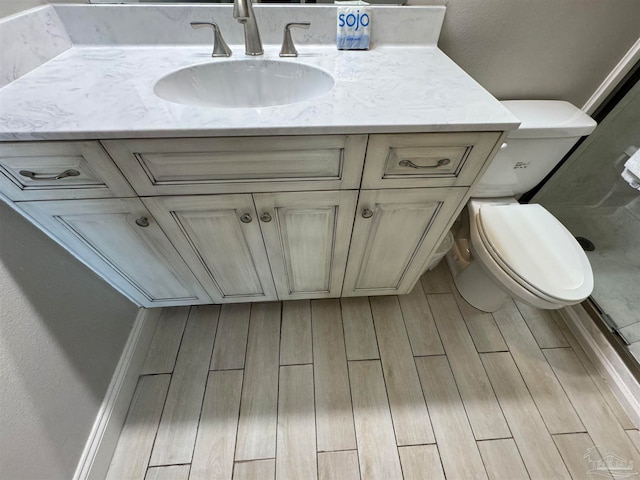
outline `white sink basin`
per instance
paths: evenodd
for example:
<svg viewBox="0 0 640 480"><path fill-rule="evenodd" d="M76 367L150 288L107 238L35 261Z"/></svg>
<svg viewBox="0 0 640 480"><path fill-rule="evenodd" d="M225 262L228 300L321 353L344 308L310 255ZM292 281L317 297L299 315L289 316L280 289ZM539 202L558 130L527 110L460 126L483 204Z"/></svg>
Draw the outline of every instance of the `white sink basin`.
<svg viewBox="0 0 640 480"><path fill-rule="evenodd" d="M316 98L329 92L336 85L333 77L323 70L300 63L259 59L248 59L244 60L225 61L196 65L178 70L160 79L155 85L154 93L165 100L185 105L227 108L252 108L291 104Z"/></svg>

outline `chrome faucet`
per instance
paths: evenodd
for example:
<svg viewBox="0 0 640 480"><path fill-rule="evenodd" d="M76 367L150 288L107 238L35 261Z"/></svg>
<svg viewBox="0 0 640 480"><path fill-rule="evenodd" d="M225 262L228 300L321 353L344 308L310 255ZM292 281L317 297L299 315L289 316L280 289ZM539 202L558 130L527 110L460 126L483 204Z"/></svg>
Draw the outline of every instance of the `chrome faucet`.
<svg viewBox="0 0 640 480"><path fill-rule="evenodd" d="M255 56L264 54L260 36L253 9L251 0L234 0L233 17L244 26L245 40L245 51L246 55L251 55Z"/></svg>

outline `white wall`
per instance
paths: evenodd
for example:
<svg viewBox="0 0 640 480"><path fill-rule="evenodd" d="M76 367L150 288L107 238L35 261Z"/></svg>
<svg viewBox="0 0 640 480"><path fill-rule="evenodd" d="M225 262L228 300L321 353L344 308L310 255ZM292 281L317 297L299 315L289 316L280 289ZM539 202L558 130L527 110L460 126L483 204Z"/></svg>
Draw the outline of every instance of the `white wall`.
<svg viewBox="0 0 640 480"><path fill-rule="evenodd" d="M569 101L580 107L586 102L609 73L640 36L640 0L409 0L410 4L445 5L447 9L439 44L440 48L477 81L499 99L560 99Z"/></svg>

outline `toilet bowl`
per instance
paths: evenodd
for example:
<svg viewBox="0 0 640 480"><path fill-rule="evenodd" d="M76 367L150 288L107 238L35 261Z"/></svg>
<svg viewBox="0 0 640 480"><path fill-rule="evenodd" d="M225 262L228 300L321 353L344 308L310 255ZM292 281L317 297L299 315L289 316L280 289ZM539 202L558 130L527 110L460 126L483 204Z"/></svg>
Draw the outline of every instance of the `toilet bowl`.
<svg viewBox="0 0 640 480"><path fill-rule="evenodd" d="M454 246L446 257L457 288L463 298L474 307L487 312L495 312L510 296L534 307L545 309L556 309L582 302L591 294L593 287L593 275L587 256L571 233L545 208L537 204L520 204L515 197L529 190L543 179L582 135L588 135L597 125L591 118L567 102L547 101L511 101L502 103L522 121L520 129L512 132L472 194L462 221L463 227L456 233Z"/></svg>
<svg viewBox="0 0 640 480"><path fill-rule="evenodd" d="M537 204L519 204L515 198L471 200L468 205L469 226L468 235L456 236L456 246L465 245L471 248L464 269L458 264L465 261L454 249L447 259L454 274L454 281L463 298L480 310L490 312L497 311L509 296L540 309L556 309L579 303L589 296L593 288L593 275L587 256L570 232L544 208Z"/></svg>

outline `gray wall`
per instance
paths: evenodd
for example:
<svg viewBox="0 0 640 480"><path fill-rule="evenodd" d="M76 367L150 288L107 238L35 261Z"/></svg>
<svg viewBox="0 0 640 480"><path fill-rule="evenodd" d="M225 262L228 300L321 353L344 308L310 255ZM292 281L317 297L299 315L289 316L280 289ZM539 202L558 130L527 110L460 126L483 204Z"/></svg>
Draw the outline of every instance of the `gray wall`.
<svg viewBox="0 0 640 480"><path fill-rule="evenodd" d="M0 0L0 18L31 8L42 5L48 3L47 0Z"/></svg>
<svg viewBox="0 0 640 480"><path fill-rule="evenodd" d="M614 67L640 36L640 1L636 0L408 0L413 5L445 5L447 9L439 44L440 48L477 81L499 99L562 99L582 107Z"/></svg>
<svg viewBox="0 0 640 480"><path fill-rule="evenodd" d="M34 7L51 3L90 3L90 0L67 0L59 1L37 0L0 0L0 18L14 14Z"/></svg>
<svg viewBox="0 0 640 480"><path fill-rule="evenodd" d="M71 479L138 311L136 307L6 205L0 200L0 478L10 480ZM0 0L0 17L47 3L43 0Z"/></svg>
<svg viewBox="0 0 640 480"><path fill-rule="evenodd" d="M538 193L534 199L548 207L569 206L596 207L594 206L615 207L626 206L638 198L638 192L627 184L620 176L627 157L621 155L630 145L640 149L640 82L634 86L607 116L603 121ZM640 203L635 203L636 209Z"/></svg>
<svg viewBox="0 0 640 480"><path fill-rule="evenodd" d="M0 479L68 479L72 476L137 313L137 308L6 205L0 201L0 365L2 372L0 386Z"/></svg>

